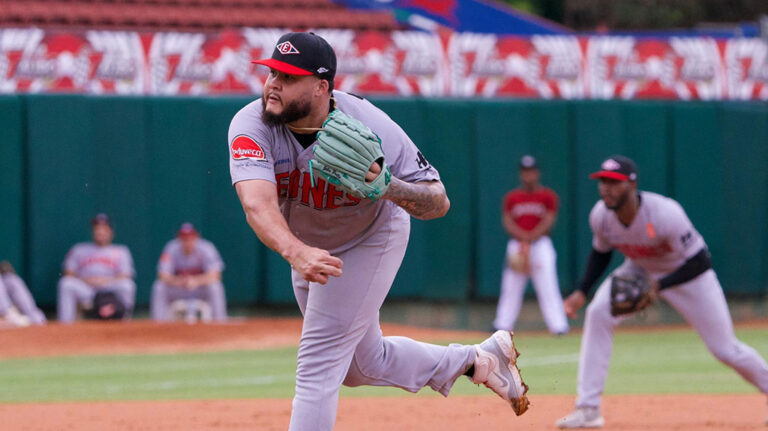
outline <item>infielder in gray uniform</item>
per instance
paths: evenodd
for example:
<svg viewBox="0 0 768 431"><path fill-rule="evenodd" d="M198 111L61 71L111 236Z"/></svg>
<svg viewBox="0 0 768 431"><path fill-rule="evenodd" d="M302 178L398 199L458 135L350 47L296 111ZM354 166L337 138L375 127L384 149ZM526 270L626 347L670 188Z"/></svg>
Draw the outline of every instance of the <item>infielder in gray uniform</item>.
<svg viewBox="0 0 768 431"><path fill-rule="evenodd" d="M2 261L0 264L0 316L3 316L7 322L15 326L28 326L29 324L42 325L46 323L46 319L43 313L36 305L33 297L23 279L16 274L14 269L8 261Z"/></svg>
<svg viewBox="0 0 768 431"><path fill-rule="evenodd" d="M526 388L515 364L517 355L510 332L499 331L479 346L453 344L448 347L423 343L403 337L383 337L377 316L404 256L409 234L410 216L428 220L445 215L450 204L438 174L398 125L366 100L333 89L336 61L335 53L325 40L311 33L287 33L279 39L271 58L255 62L271 68L261 98L247 105L234 116L229 129L230 171L248 223L263 243L284 257L291 266L294 292L304 319L298 355L296 383L290 430L328 431L334 428L340 386L378 385L399 387L414 393L426 385L446 396L457 378L465 373L476 383L483 383L511 404L519 415L527 408ZM356 196L344 188L312 176L308 163L312 158L319 129L333 112L356 118L379 136L384 160L370 164L365 179L366 183L391 172L386 192L377 199Z"/></svg>
<svg viewBox="0 0 768 431"><path fill-rule="evenodd" d="M135 274L132 256L128 248L123 245L112 244L114 233L109 217L101 212L91 220L93 242L79 243L72 247L68 253L63 264L64 274L58 285L58 317L60 322L67 323L73 322L76 316L77 304L81 304L86 309L90 308L97 291L113 291L121 300L129 316L133 308L136 288L133 278Z"/></svg>
<svg viewBox="0 0 768 431"><path fill-rule="evenodd" d="M153 319L159 321L169 321L171 317L169 311L169 305L178 300L201 300L210 304L212 320L221 322L227 319L225 294L223 285L221 281L221 273L224 268L224 264L216 247L209 241L202 238L191 223L183 223L177 233L177 238L168 242L163 250L158 263L158 278L153 285L151 301L151 314Z"/></svg>
<svg viewBox="0 0 768 431"><path fill-rule="evenodd" d="M611 276L642 273L650 278L652 291L672 305L696 331L714 356L733 369L762 392L768 394L768 363L753 349L735 338L732 321L722 289L712 268L706 244L689 219L680 204L671 199L654 193L637 190L637 170L633 161L623 156L613 156L603 162L600 170L589 177L599 180L598 190L602 199L592 209L589 220L593 234L592 251L580 287L565 299L565 310L572 318L585 303L588 292L608 266L614 248L626 256L625 261L600 286L586 312L579 363L577 409L555 423L561 428L597 428L605 425L599 409L610 360L614 329L624 318L611 315Z"/></svg>

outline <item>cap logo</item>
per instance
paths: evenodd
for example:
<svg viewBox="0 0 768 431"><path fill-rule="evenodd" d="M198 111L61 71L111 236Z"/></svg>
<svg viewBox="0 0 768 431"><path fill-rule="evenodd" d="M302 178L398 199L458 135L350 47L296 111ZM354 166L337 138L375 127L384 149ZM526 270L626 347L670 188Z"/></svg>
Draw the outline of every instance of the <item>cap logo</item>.
<svg viewBox="0 0 768 431"><path fill-rule="evenodd" d="M531 167L535 166L536 162L536 161L532 156L528 155L525 155L521 160L521 165L524 167Z"/></svg>
<svg viewBox="0 0 768 431"><path fill-rule="evenodd" d="M232 158L235 160L251 159L259 161L266 161L265 153L258 143L249 137L244 135L239 135L233 141L231 149Z"/></svg>
<svg viewBox="0 0 768 431"><path fill-rule="evenodd" d="M277 45L277 48L280 53L284 55L293 54L300 54L300 53L290 41L286 41Z"/></svg>
<svg viewBox="0 0 768 431"><path fill-rule="evenodd" d="M601 166L602 170L613 171L617 170L620 168L620 164L616 161L612 159L606 159Z"/></svg>
<svg viewBox="0 0 768 431"><path fill-rule="evenodd" d="M325 67L321 67L317 69L317 73L324 73L328 72L328 69L324 68Z"/></svg>

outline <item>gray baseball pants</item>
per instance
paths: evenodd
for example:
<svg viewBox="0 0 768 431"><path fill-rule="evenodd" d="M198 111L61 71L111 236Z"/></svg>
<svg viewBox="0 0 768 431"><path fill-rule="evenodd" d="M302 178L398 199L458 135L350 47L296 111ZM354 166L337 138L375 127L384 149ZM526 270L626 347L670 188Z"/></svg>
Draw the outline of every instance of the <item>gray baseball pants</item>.
<svg viewBox="0 0 768 431"><path fill-rule="evenodd" d="M132 279L120 279L115 281L112 285L101 288L93 287L77 277L65 276L60 279L58 286L58 300L57 304L58 314L58 320L63 323L70 323L74 321L77 313L77 303L88 307L92 306L93 299L97 291L112 291L118 296L126 307L127 313L130 317L134 306L136 285Z"/></svg>
<svg viewBox="0 0 768 431"><path fill-rule="evenodd" d="M470 367L475 358L474 346L459 345L441 346L419 342L403 337L383 337L378 320L378 312L390 288L405 253L410 226L395 227L395 231L380 231L352 249L337 255L343 262L343 275L337 278L331 277L326 285L306 282L294 271L292 275L295 296L304 317L297 362L296 388L289 430L294 431L328 431L334 428L340 387L366 385L398 387L414 393L427 386L447 396L456 379Z"/></svg>
<svg viewBox="0 0 768 431"><path fill-rule="evenodd" d="M44 313L37 307L33 297L23 279L16 274L9 273L2 276L2 283L0 283L5 289L0 295L0 314L4 314L10 306L14 306L23 314L29 318L31 323L39 325L46 323L46 319Z"/></svg>
<svg viewBox="0 0 768 431"><path fill-rule="evenodd" d="M517 254L521 244L515 239L509 239L507 248L501 282L501 293L498 301L496 317L493 324L496 329L503 330L513 330L522 306L524 294L529 277L532 281L544 320L550 332L554 334L561 334L569 332L569 324L565 313L556 270L556 253L551 240L548 236L543 236L531 245L530 253L531 275L519 273L508 266L507 260L512 254Z"/></svg>
<svg viewBox="0 0 768 431"><path fill-rule="evenodd" d="M734 333L732 319L720 284L714 271L710 269L689 282L660 291L660 296L674 307L696 331L711 353L719 360L732 368L746 380L755 386L763 393L768 394L768 364L754 349L738 340ZM586 312L579 362L577 406L599 406L608 371L612 349L614 328L625 318L610 315L610 275L600 286ZM611 274L637 270L630 261L626 261Z"/></svg>
<svg viewBox="0 0 768 431"><path fill-rule="evenodd" d="M227 320L226 303L226 299L223 284L218 282L200 286L192 290L170 285L158 280L153 284L151 300L151 315L154 320L159 321L170 321L171 317L169 311L169 306L173 301L181 299L199 299L207 302L211 308L211 316L212 320L221 322Z"/></svg>

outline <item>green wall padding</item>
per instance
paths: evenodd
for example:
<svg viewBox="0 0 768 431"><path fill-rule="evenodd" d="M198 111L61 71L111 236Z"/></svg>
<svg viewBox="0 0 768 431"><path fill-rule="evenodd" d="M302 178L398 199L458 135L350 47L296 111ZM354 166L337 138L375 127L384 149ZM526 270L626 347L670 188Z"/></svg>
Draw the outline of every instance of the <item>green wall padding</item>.
<svg viewBox="0 0 768 431"><path fill-rule="evenodd" d="M24 259L25 246L24 197L27 192L24 185L24 110L21 98L16 96L0 96L0 158L0 260L8 260L22 276L26 274L26 263Z"/></svg>
<svg viewBox="0 0 768 431"><path fill-rule="evenodd" d="M65 255L71 246L89 238L89 220L95 212L101 210L94 188L100 189L94 182L94 164L113 164L115 159L97 159L94 155L94 148L100 144L112 148L121 148L123 143L117 135L114 141L108 143L94 143L94 117L86 96L25 96L27 108L26 134L27 138L27 167L28 212L26 216L28 227L28 284L33 295L41 306L54 306L56 299L56 285L61 273L61 266ZM116 242L125 242L122 229L125 224L121 216L115 214ZM132 186L125 184L114 193L125 194ZM116 150L114 157L120 156Z"/></svg>
<svg viewBox="0 0 768 431"><path fill-rule="evenodd" d="M757 103L711 102L377 99L373 102L400 124L428 159L439 170L452 204L447 217L430 221L413 220L408 250L389 297L454 301L497 296L507 237L499 221L502 195L518 185L517 164L522 154L531 153L539 159L544 184L554 189L560 197L560 211L552 236L557 252L561 290L568 292L579 278L592 244L587 215L599 198L595 182L587 178L609 154L622 153L638 161L640 188L666 194L680 201L710 247L718 274L727 293L763 294L768 284L768 246L768 105ZM251 98L168 98L96 97L77 95L0 96L1 162L0 259L10 259L25 277L40 305L55 306L56 286L65 252L76 242L89 240L89 219L100 210L113 216L117 242L130 246L136 263L139 305L147 304L160 250L184 220L193 222L219 249L227 265L223 278L230 304L294 303L289 266L276 254L266 249L249 228L230 180L226 136L230 120Z"/></svg>
<svg viewBox="0 0 768 431"><path fill-rule="evenodd" d="M681 204L695 227L703 236L711 252L714 266L719 273L722 269L720 264L725 252L724 243L731 240L726 232L721 232L720 228L728 217L722 204L723 194L721 176L728 173L724 171L722 163L721 134L723 109L721 105L714 103L694 103L673 105L673 138L672 147L674 152L673 179L673 195Z"/></svg>
<svg viewBox="0 0 768 431"><path fill-rule="evenodd" d="M729 105L723 113L722 122L721 146L723 153L718 178L722 181L723 201L711 203L720 206L724 217L719 227L719 233L723 238L723 252L717 255L716 271L727 290L738 290L744 293L759 293L765 290L766 274L766 245L765 240L768 235L768 168L768 105Z"/></svg>
<svg viewBox="0 0 768 431"><path fill-rule="evenodd" d="M419 144L420 149L429 162L438 169L451 202L451 208L445 217L434 220L413 222L414 229L423 229L424 235L422 242L411 241L410 247L424 247L425 253L420 261L408 259L403 266L404 275L419 272L425 275L419 292L422 297L438 299L460 299L465 297L471 282L473 253L473 231L477 199L474 195L474 182L478 181L478 175L476 171L475 152L471 150L475 139L473 123L476 119L474 107L464 102L448 100L427 100L423 116L426 132L425 141Z"/></svg>

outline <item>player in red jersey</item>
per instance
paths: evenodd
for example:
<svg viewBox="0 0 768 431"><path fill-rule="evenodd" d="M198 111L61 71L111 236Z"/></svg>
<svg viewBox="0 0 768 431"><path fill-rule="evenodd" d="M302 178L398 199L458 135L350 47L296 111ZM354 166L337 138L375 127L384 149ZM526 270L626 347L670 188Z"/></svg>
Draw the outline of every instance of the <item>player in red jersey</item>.
<svg viewBox="0 0 768 431"><path fill-rule="evenodd" d="M504 198L502 209L502 223L510 238L507 246L505 263L502 276L501 289L494 326L497 329L512 330L518 317L528 279L532 279L544 320L550 332L554 334L565 334L569 328L565 313L556 270L556 254L549 235L556 218L558 209L558 197L555 192L540 184L540 172L535 158L527 154L520 161L520 176L521 186L507 193Z"/></svg>

